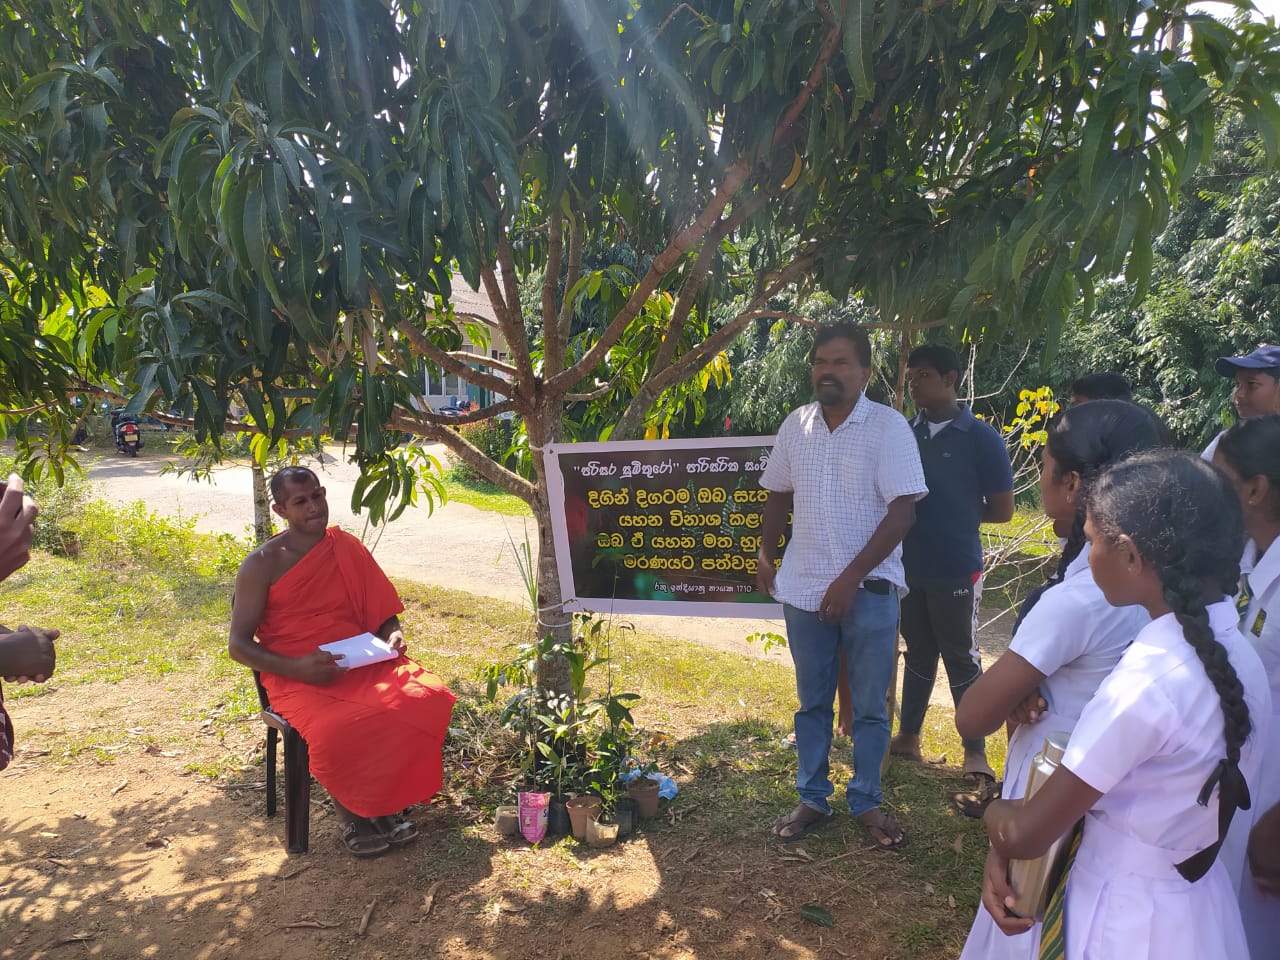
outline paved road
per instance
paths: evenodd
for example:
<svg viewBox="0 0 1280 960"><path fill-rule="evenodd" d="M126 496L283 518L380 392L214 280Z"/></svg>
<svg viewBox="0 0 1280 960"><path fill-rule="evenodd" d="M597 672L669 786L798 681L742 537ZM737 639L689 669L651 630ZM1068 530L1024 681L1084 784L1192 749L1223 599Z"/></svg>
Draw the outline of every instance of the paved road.
<svg viewBox="0 0 1280 960"><path fill-rule="evenodd" d="M514 546L536 538L531 519L503 516L452 502L430 513L424 508L412 508L382 531L366 531L363 537L385 570L393 577L442 586L527 605L529 600L515 558ZM216 469L211 482L199 482L160 471L170 458L148 446L137 459L105 454L85 464L96 495L117 504L143 500L148 509L163 515L196 519L195 528L203 532L252 535L252 482L249 468L232 464ZM643 632L671 636L716 648L789 663L789 655L776 649L764 655L760 643L746 643L747 635L762 632L783 633L782 621L665 616L643 617L623 617ZM326 456L326 462L317 468L328 491L331 522L361 535L365 522L350 512L351 493L359 471L340 459ZM436 455L443 461L443 447Z"/></svg>

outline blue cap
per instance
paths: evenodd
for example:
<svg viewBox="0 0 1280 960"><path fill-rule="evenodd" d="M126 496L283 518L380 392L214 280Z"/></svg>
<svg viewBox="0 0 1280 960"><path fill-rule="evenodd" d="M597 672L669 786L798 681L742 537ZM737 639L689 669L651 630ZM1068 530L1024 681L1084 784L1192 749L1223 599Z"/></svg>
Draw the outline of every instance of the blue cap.
<svg viewBox="0 0 1280 960"><path fill-rule="evenodd" d="M1215 369L1218 374L1227 377L1233 377L1242 370L1264 370L1269 371L1280 370L1280 346L1274 345L1262 345L1245 356L1232 358L1228 357L1219 358L1216 362Z"/></svg>

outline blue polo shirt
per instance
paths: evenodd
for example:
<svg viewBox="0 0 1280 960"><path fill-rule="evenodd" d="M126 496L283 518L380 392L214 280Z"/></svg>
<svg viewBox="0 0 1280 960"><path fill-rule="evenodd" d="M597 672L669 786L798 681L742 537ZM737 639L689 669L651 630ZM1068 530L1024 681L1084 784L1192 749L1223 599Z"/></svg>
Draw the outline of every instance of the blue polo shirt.
<svg viewBox="0 0 1280 960"><path fill-rule="evenodd" d="M978 419L962 404L956 418L931 438L928 419L922 411L909 422L917 442L929 492L916 506L916 520L903 542L903 563L908 578L969 579L982 570L982 553L979 528L985 507L984 495L1007 492L1013 489L1012 469L1005 444L995 429Z"/></svg>

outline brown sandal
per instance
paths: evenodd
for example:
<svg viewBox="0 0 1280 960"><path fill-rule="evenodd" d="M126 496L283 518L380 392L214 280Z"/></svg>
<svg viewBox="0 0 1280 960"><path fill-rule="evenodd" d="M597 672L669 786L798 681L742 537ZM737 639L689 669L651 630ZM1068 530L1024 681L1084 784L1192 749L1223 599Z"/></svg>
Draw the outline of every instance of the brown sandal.
<svg viewBox="0 0 1280 960"><path fill-rule="evenodd" d="M982 819L990 802L1001 797L1003 783L988 775L974 772L964 776L976 784L975 790L952 793L952 802L961 813L973 819Z"/></svg>
<svg viewBox="0 0 1280 960"><path fill-rule="evenodd" d="M855 817L879 849L888 850L899 848L907 843L907 836L895 819L879 807L875 807Z"/></svg>
<svg viewBox="0 0 1280 960"><path fill-rule="evenodd" d="M339 829L339 842L356 858L373 858L390 850L390 843L377 831L377 827L368 820L362 819L343 823Z"/></svg>
<svg viewBox="0 0 1280 960"><path fill-rule="evenodd" d="M371 821L382 837L391 847L404 846L416 838L419 832L417 826L406 816L402 814L374 817Z"/></svg>
<svg viewBox="0 0 1280 960"><path fill-rule="evenodd" d="M772 836L783 843L793 843L804 839L822 828L833 817L831 812L824 813L801 802L789 813L775 821L772 827Z"/></svg>

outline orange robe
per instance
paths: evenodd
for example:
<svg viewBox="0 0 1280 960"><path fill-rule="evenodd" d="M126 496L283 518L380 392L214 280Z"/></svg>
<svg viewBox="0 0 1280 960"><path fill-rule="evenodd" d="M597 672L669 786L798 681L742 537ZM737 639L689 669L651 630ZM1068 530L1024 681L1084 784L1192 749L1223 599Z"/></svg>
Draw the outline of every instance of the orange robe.
<svg viewBox="0 0 1280 960"><path fill-rule="evenodd" d="M393 660L349 670L331 685L319 686L265 672L260 675L273 705L308 741L311 773L343 807L362 817L387 815L431 798L442 785L442 747L456 698L441 681L405 656ZM270 587L256 635L263 646L281 655L300 657L330 642L376 629L404 609L395 589L360 540L332 526L322 540Z"/></svg>

